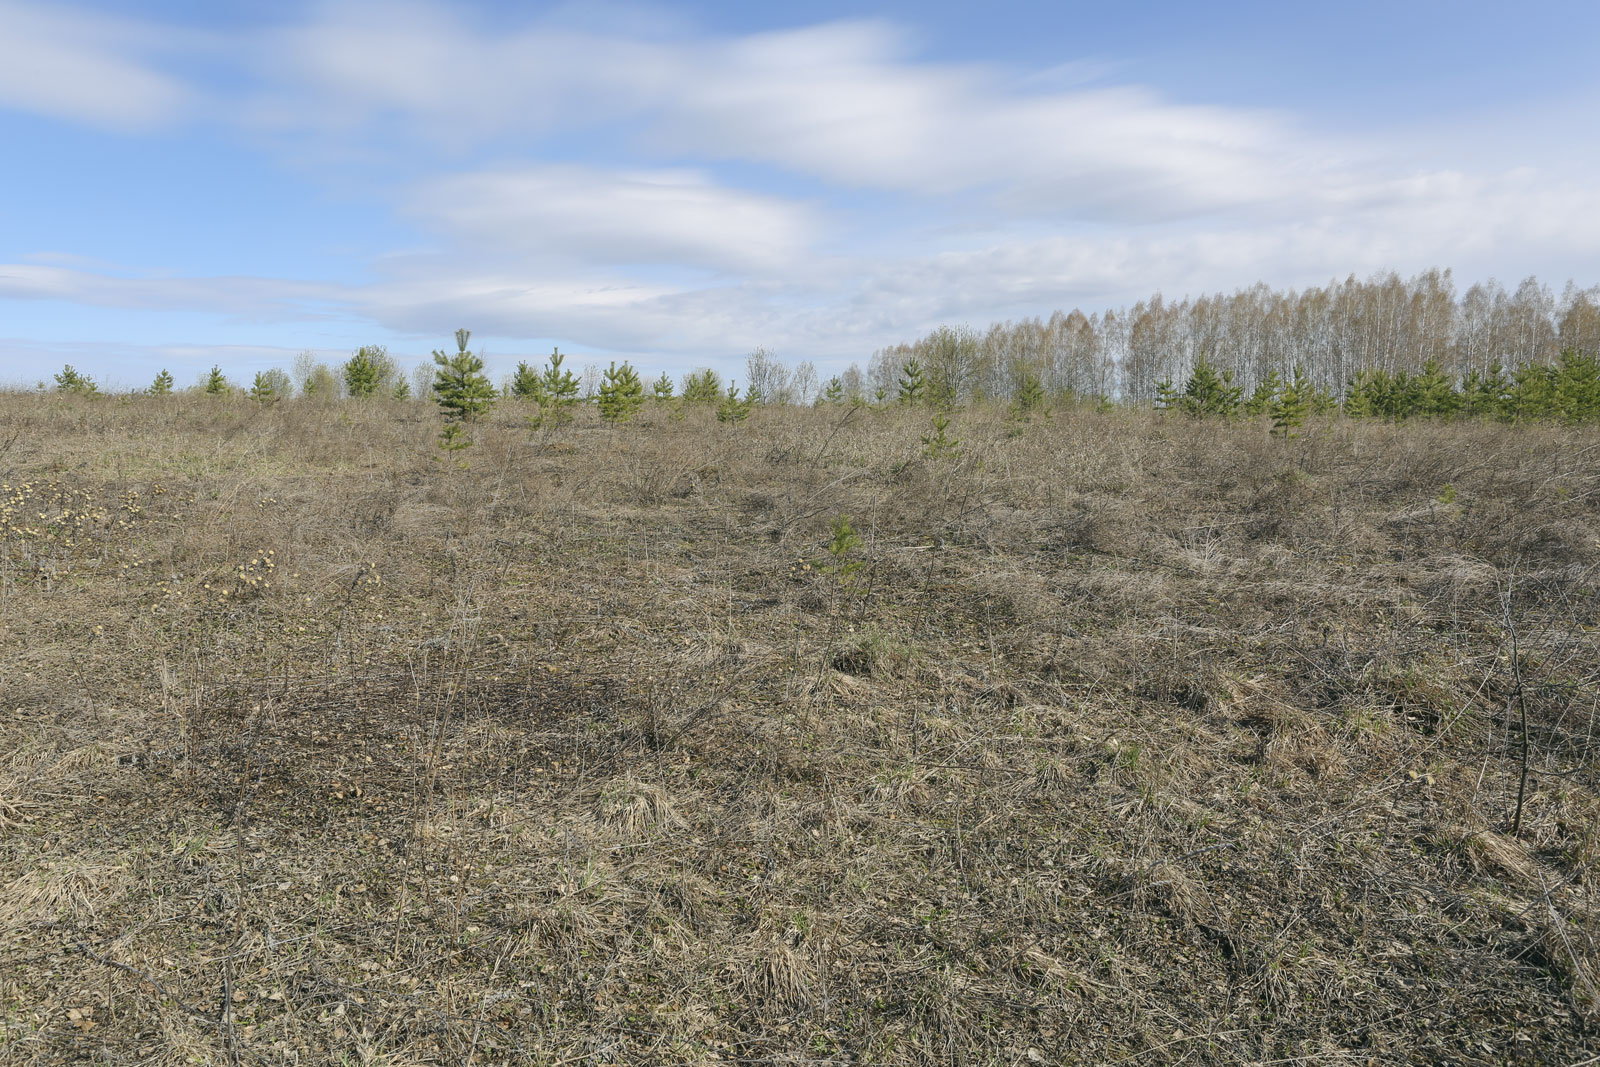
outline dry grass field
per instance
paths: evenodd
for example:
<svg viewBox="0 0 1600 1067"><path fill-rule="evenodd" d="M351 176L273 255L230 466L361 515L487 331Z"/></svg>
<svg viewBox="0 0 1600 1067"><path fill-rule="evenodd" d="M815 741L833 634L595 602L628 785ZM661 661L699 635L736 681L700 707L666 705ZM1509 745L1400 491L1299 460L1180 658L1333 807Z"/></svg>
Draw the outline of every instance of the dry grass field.
<svg viewBox="0 0 1600 1067"><path fill-rule="evenodd" d="M1013 434L1003 412L957 413L958 455L924 456L925 415L762 409L738 426L654 407L617 429L592 418L543 436L502 405L463 454L442 458L427 406L0 396L0 1062L7 1064L1450 1064L1600 1062L1596 709L1600 694L1600 433L1546 426L1324 422L1279 441L1264 426L1069 410ZM842 515L861 541L827 550Z"/></svg>

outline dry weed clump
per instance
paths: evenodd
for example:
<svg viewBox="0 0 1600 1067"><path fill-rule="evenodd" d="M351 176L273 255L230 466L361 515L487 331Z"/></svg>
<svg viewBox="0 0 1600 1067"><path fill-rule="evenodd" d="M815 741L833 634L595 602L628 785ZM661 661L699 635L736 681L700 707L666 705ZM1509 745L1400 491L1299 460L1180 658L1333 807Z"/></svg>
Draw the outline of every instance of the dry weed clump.
<svg viewBox="0 0 1600 1067"><path fill-rule="evenodd" d="M44 861L0 889L0 927L10 931L36 924L47 924L63 919L88 922L94 918L99 908L114 905L127 887L125 865L101 862L91 862L75 858L59 863Z"/></svg>
<svg viewBox="0 0 1600 1067"><path fill-rule="evenodd" d="M1285 441L1258 425L1070 409L1017 430L1004 411L966 410L950 421L955 454L926 454L927 421L902 411L758 409L740 424L663 406L613 428L588 415L532 435L512 402L476 429L468 464L438 461L431 422L404 406L0 396L0 439L19 429L0 501L0 1062L304 1064L1579 1062L1600 1052L1595 933L1600 807L1593 726L1600 680L1600 491L1592 429L1328 421Z"/></svg>

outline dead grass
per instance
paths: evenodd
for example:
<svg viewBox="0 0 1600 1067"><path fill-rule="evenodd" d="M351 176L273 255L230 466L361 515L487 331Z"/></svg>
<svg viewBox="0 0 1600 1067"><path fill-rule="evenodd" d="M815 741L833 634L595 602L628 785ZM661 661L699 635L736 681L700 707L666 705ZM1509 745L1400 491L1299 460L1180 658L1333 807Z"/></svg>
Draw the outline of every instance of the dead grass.
<svg viewBox="0 0 1600 1067"><path fill-rule="evenodd" d="M0 989L0 1061L139 1063L1566 1063L1597 1054L1595 693L1600 692L1600 447L1591 430L1331 423L1279 442L1261 427L1066 410L1013 437L1001 411L958 414L959 458L924 457L925 420L907 413L759 411L743 426L657 408L617 430L588 421L536 440L502 407L461 466L439 457L422 407L5 397L0 431L23 430L0 482ZM864 540L848 576L830 569L829 520L845 514ZM1525 742L1530 772L1513 834Z"/></svg>

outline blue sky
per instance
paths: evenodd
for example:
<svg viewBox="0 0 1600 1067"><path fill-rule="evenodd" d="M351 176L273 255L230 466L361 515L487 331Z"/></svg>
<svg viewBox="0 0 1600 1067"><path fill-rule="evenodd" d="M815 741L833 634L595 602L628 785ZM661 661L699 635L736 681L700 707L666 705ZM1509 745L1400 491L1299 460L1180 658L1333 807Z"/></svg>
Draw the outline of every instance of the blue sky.
<svg viewBox="0 0 1600 1067"><path fill-rule="evenodd" d="M164 365L186 383L215 361L237 379L310 349L331 360L374 342L412 364L468 325L499 373L558 344L578 361L629 358L648 372L708 365L734 372L753 346L836 369L940 323L972 323L1253 285L1304 286L1355 273L1453 266L1457 278L1600 282L1599 70L1588 51L1600 36L1600 5L1039 3L577 4L163 2L0 3L0 373L0 379L28 383L69 361L108 382L139 386Z"/></svg>

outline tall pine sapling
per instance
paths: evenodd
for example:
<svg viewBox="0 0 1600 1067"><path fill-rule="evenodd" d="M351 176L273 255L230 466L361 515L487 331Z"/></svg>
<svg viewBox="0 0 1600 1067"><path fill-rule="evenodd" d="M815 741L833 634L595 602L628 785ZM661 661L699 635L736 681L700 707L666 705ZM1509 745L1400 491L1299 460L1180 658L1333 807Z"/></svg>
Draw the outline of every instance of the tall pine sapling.
<svg viewBox="0 0 1600 1067"><path fill-rule="evenodd" d="M1197 361L1185 388L1184 393L1179 405L1185 413L1194 416L1233 416L1241 405L1242 387L1233 386L1233 372L1229 370L1218 371L1208 360L1203 357Z"/></svg>
<svg viewBox="0 0 1600 1067"><path fill-rule="evenodd" d="M1455 391L1453 379L1444 372L1440 362L1431 358L1425 364L1422 372L1412 379L1412 386L1417 396L1417 414L1444 418L1456 413L1461 404L1461 396Z"/></svg>
<svg viewBox="0 0 1600 1067"><path fill-rule="evenodd" d="M167 369L163 368L154 379L148 391L150 395L155 396L171 395L174 388L174 377Z"/></svg>
<svg viewBox="0 0 1600 1067"><path fill-rule="evenodd" d="M956 406L959 399L959 391L957 383L953 376L943 369L936 369L927 375L926 395L929 406L942 411L950 411Z"/></svg>
<svg viewBox="0 0 1600 1067"><path fill-rule="evenodd" d="M260 405L264 406L272 404L277 398L274 379L269 372L262 372L258 371L254 376L253 382L248 394L250 399Z"/></svg>
<svg viewBox="0 0 1600 1067"><path fill-rule="evenodd" d="M719 404L723 396L723 388L716 370L705 368L688 373L684 379L682 389L682 398L685 404Z"/></svg>
<svg viewBox="0 0 1600 1067"><path fill-rule="evenodd" d="M217 396L224 395L230 392L230 385L218 366L214 365L207 374L204 380L203 390L208 395Z"/></svg>
<svg viewBox="0 0 1600 1067"><path fill-rule="evenodd" d="M1390 405L1391 383L1387 372L1379 370L1362 370L1348 383L1342 407L1343 413L1352 418L1372 418L1386 416Z"/></svg>
<svg viewBox="0 0 1600 1067"><path fill-rule="evenodd" d="M1562 351L1553 376L1552 414L1568 422L1593 421L1600 418L1600 360L1575 348L1569 348Z"/></svg>
<svg viewBox="0 0 1600 1067"><path fill-rule="evenodd" d="M1256 416L1266 414L1282 387L1282 379L1275 369L1269 371L1256 386L1244 404L1245 415Z"/></svg>
<svg viewBox="0 0 1600 1067"><path fill-rule="evenodd" d="M1464 414L1471 416L1495 416L1499 414L1507 395L1508 387L1503 365L1497 361L1490 366L1488 373L1472 370L1463 381L1461 409Z"/></svg>
<svg viewBox="0 0 1600 1067"><path fill-rule="evenodd" d="M919 362L913 358L905 363L898 384L898 403L908 406L914 406L923 402L926 396L927 384L924 372Z"/></svg>
<svg viewBox="0 0 1600 1067"><path fill-rule="evenodd" d="M528 420L529 428L550 431L565 425L572 420L572 412L579 400L580 383L574 374L563 367L565 357L554 347L552 354L529 395L539 404L539 412Z"/></svg>
<svg viewBox="0 0 1600 1067"><path fill-rule="evenodd" d="M392 367L383 346L363 346L354 353L341 369L347 396L354 398L367 398L375 395Z"/></svg>
<svg viewBox="0 0 1600 1067"><path fill-rule="evenodd" d="M1538 364L1528 364L1518 368L1513 375L1501 411L1501 418L1507 421L1517 421L1550 417L1556 410L1556 389L1557 375L1554 368Z"/></svg>
<svg viewBox="0 0 1600 1067"><path fill-rule="evenodd" d="M744 421L749 415L754 404L749 397L741 398L735 381L731 380L717 408L717 418L719 422L730 423L738 423Z"/></svg>
<svg viewBox="0 0 1600 1067"><path fill-rule="evenodd" d="M1156 410L1163 412L1178 410L1183 398L1174 385L1172 378L1168 376L1157 384L1155 398L1155 404Z"/></svg>
<svg viewBox="0 0 1600 1067"><path fill-rule="evenodd" d="M1012 411L1014 418L1022 422L1030 421L1033 415L1042 411L1045 404L1046 396L1041 377L1037 372L1029 368L1020 373L1014 396Z"/></svg>
<svg viewBox="0 0 1600 1067"><path fill-rule="evenodd" d="M440 445L450 451L470 447L471 441L467 438L463 427L489 411L496 397L496 391L483 371L483 359L467 349L471 331L463 328L455 332L458 349L454 354L437 349L432 353L436 369L432 388L446 422Z"/></svg>
<svg viewBox="0 0 1600 1067"><path fill-rule="evenodd" d="M658 403L663 403L672 399L675 390L673 381L668 373L663 371L659 378L652 383L651 392L652 400Z"/></svg>
<svg viewBox="0 0 1600 1067"><path fill-rule="evenodd" d="M598 394L598 405L602 419L613 424L627 421L644 402L646 398L638 372L626 361L620 367L613 361L605 372Z"/></svg>
<svg viewBox="0 0 1600 1067"><path fill-rule="evenodd" d="M1271 434L1287 438L1295 436L1294 431L1302 425L1310 407L1310 385L1299 368L1296 368L1294 378L1284 386L1269 408L1268 413L1272 419Z"/></svg>
<svg viewBox="0 0 1600 1067"><path fill-rule="evenodd" d="M510 395L519 400L541 403L544 394L542 375L525 361L519 361L511 381Z"/></svg>
<svg viewBox="0 0 1600 1067"><path fill-rule="evenodd" d="M1402 369L1398 371L1389 379L1386 400L1386 406L1391 416L1398 419L1406 419L1422 413L1422 395L1418 380Z"/></svg>

